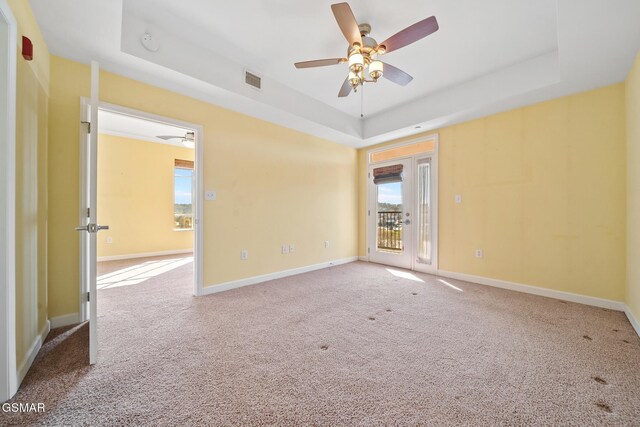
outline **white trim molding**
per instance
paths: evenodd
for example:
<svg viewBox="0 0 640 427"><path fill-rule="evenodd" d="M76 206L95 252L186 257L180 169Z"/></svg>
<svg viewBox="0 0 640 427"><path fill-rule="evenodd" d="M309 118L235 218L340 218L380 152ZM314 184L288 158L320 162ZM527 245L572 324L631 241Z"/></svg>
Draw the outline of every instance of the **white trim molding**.
<svg viewBox="0 0 640 427"><path fill-rule="evenodd" d="M0 71L0 129L0 255L0 326L0 385L0 402L6 401L16 393L19 384L17 376L16 351L15 240L15 219L16 163L15 159L16 147L16 90L17 56L17 23L9 5L6 0L0 0L0 18L6 25L6 32L3 32L0 53L3 57L2 62L6 62L6 68Z"/></svg>
<svg viewBox="0 0 640 427"><path fill-rule="evenodd" d="M638 336L640 337L640 322L634 315L630 308L631 307L625 306L625 310L624 311L628 319Z"/></svg>
<svg viewBox="0 0 640 427"><path fill-rule="evenodd" d="M33 342L26 354L23 360L20 364L18 370L18 384L21 384L28 371L33 363L45 340L50 331L50 322L48 319L42 329L36 337Z"/></svg>
<svg viewBox="0 0 640 427"><path fill-rule="evenodd" d="M81 323L80 313L73 313L69 314L55 317L49 319L50 323L50 328L53 329L61 327L69 326L74 325Z"/></svg>
<svg viewBox="0 0 640 427"><path fill-rule="evenodd" d="M160 256L170 255L185 254L193 254L194 250L192 249L182 249L180 250L172 250L152 252L143 253L139 253L119 255L99 257L97 259L98 262L121 260L141 258Z"/></svg>
<svg viewBox="0 0 640 427"><path fill-rule="evenodd" d="M528 285L496 279L442 270L438 270L438 276L484 285L520 292L572 302L604 308L620 311L625 311L626 306L623 302L582 295L573 293Z"/></svg>
<svg viewBox="0 0 640 427"><path fill-rule="evenodd" d="M368 262L369 262L369 257L367 256L359 256L358 259L359 261Z"/></svg>
<svg viewBox="0 0 640 427"><path fill-rule="evenodd" d="M272 280L283 278L335 266L350 263L358 260L357 256L345 258L336 260L307 266L276 272L223 283L214 285L207 286L202 289L202 295L207 295L225 291L246 286L254 285Z"/></svg>

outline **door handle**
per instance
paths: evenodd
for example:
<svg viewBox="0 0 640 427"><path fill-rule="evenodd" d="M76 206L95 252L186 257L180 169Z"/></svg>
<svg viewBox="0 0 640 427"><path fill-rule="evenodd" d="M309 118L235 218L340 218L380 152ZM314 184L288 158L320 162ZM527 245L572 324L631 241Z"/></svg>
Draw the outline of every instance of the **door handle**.
<svg viewBox="0 0 640 427"><path fill-rule="evenodd" d="M404 222L405 225L409 225L411 224L411 220L410 219L406 219Z"/></svg>
<svg viewBox="0 0 640 427"><path fill-rule="evenodd" d="M86 231L90 233L96 233L101 230L109 230L109 226L107 225L99 225L90 223L85 226L74 227L76 231Z"/></svg>

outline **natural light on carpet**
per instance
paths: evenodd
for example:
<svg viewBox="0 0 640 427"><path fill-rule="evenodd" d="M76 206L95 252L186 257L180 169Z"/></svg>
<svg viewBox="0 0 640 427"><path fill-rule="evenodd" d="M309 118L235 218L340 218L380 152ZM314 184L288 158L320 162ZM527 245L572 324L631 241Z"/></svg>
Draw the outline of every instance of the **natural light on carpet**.
<svg viewBox="0 0 640 427"><path fill-rule="evenodd" d="M389 272L394 276L410 280L419 282L424 283L424 281L413 274L408 272L406 272L390 269L385 269Z"/></svg>
<svg viewBox="0 0 640 427"><path fill-rule="evenodd" d="M174 269L193 262L193 256L175 259L149 261L100 276L97 279L97 289L103 289L124 286L135 285Z"/></svg>
<svg viewBox="0 0 640 427"><path fill-rule="evenodd" d="M463 290L453 285L446 281L441 279L437 279L437 281L451 288L460 292L464 292Z"/></svg>

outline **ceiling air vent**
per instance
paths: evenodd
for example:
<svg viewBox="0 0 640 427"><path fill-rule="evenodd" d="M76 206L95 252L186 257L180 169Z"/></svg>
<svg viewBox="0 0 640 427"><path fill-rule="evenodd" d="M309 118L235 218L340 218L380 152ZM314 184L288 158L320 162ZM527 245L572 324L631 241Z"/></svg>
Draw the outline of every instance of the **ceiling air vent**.
<svg viewBox="0 0 640 427"><path fill-rule="evenodd" d="M258 90L261 90L261 77L257 75L246 70L245 71L245 83L250 86Z"/></svg>

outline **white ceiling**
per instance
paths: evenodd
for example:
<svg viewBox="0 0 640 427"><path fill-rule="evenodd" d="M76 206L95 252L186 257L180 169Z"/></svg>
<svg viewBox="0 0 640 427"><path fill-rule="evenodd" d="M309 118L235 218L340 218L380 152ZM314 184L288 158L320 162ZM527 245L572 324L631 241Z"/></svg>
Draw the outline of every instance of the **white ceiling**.
<svg viewBox="0 0 640 427"><path fill-rule="evenodd" d="M640 2L636 0L455 0L405 0L399 3L379 0L354 0L349 2L358 21L372 24L372 36L379 41L424 18L435 14L441 29L427 38L384 56L384 60L410 73L415 79L404 88L385 80L364 89L364 119L360 118L360 93L341 100L336 96L346 72L346 64L314 69L294 69L295 61L345 56L346 43L330 10L331 1L273 0L269 1L153 0L30 0L52 53L86 63L97 58L104 69L176 91L270 121L353 146L364 146L559 96L623 81L640 46ZM246 87L241 79L245 68L264 76L262 93ZM145 31L152 34L160 49L152 53L141 47L140 38Z"/></svg>
<svg viewBox="0 0 640 427"><path fill-rule="evenodd" d="M181 138L166 140L157 137L160 136L184 136L190 130L154 121L117 113L100 109L98 112L98 128L99 133L152 142L184 147Z"/></svg>

